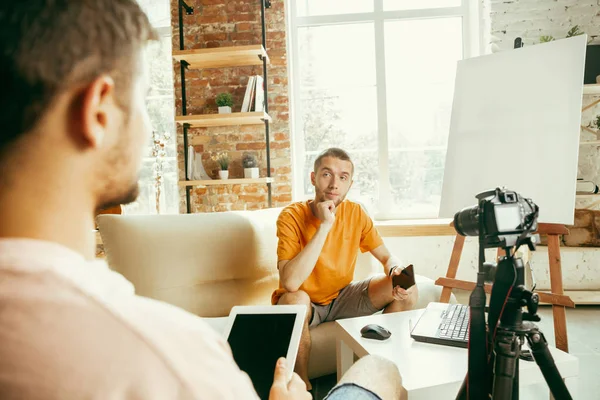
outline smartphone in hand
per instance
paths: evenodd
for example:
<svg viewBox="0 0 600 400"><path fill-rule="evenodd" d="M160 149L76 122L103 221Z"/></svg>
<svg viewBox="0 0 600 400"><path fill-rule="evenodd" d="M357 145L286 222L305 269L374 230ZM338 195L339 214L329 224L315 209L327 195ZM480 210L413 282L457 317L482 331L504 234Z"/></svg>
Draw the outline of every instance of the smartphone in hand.
<svg viewBox="0 0 600 400"><path fill-rule="evenodd" d="M410 265L403 269L400 275L394 275L392 279L393 287L399 286L406 290L413 286L415 283L414 269L412 263Z"/></svg>

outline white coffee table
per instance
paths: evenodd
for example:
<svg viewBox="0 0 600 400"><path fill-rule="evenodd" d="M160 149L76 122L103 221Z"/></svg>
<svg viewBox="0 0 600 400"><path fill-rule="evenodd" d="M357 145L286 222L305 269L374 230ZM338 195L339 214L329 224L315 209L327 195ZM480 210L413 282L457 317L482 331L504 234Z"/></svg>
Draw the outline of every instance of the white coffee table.
<svg viewBox="0 0 600 400"><path fill-rule="evenodd" d="M394 361L398 367L409 399L454 399L466 374L468 357L466 349L418 342L414 341L409 335L409 320L414 326L424 309L390 314L382 314L336 321L336 334L337 368L338 380L353 364L355 354L359 358L369 354L381 356ZM548 390L540 370L534 362L520 361L520 399L549 399ZM573 398L577 398L579 363L576 357L549 346L555 362ZM392 332L391 337L384 341L362 338L359 330L368 324L379 324Z"/></svg>

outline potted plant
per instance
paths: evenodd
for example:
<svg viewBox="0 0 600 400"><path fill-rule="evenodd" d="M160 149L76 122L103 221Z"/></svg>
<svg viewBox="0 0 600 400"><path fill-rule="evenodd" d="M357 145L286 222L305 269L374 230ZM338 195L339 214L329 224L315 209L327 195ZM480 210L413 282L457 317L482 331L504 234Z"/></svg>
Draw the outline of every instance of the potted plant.
<svg viewBox="0 0 600 400"><path fill-rule="evenodd" d="M217 95L216 99L216 103L218 107L219 114L231 113L232 111L231 107L233 106L233 102L232 97L230 93L221 93Z"/></svg>
<svg viewBox="0 0 600 400"><path fill-rule="evenodd" d="M595 124L596 129L600 130L600 115L597 115L595 120L594 122L594 126Z"/></svg>
<svg viewBox="0 0 600 400"><path fill-rule="evenodd" d="M568 38L585 34L583 33L585 32L581 31L579 25L574 25L576 26L571 27L567 33L565 37ZM548 35L542 35L544 36L540 36L540 43L545 43L550 42L555 40L554 36Z"/></svg>
<svg viewBox="0 0 600 400"><path fill-rule="evenodd" d="M244 177L247 178L255 179L259 177L259 173L258 162L257 157L253 154L245 154L242 160L244 171Z"/></svg>
<svg viewBox="0 0 600 400"><path fill-rule="evenodd" d="M219 178L224 180L229 178L229 172L228 170L230 161L229 156L225 153L219 153L216 157L212 158L218 163L220 169L219 172L218 170Z"/></svg>

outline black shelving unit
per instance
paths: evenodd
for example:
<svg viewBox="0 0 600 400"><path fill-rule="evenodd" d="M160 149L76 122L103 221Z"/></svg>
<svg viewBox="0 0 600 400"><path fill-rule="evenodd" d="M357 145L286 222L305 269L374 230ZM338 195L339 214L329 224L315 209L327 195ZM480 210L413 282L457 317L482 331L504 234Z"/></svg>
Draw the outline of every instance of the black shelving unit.
<svg viewBox="0 0 600 400"><path fill-rule="evenodd" d="M180 53L174 52L174 58L180 61L182 105L182 116L187 116L186 82L185 78L186 70L190 68L216 68L215 54L210 52L217 50L227 52L229 56L234 55L239 51L239 59L231 65L219 65L219 67L233 67L245 65L258 65L262 64L263 70L264 100L264 113L260 115L256 113L239 113L239 120L249 124L256 123L257 119L264 121L265 133L267 178L255 179L249 179L247 184L266 184L268 189L268 206L272 208L272 185L270 151L270 121L268 103L268 75L267 66L269 59L266 53L266 9L271 7L271 0L260 0L262 36L262 50L254 46L246 46L210 49L204 49L193 51L186 51L184 40L184 14L193 15L194 9L183 0L178 0L179 33ZM196 185L239 184L241 180L233 180L237 183L203 181L189 181L188 176L188 147L189 143L188 134L189 129L195 126L219 126L219 122L212 118L209 125L208 120L204 121L200 117L195 123L183 122L184 158L185 181L180 182L181 187L185 185L187 214L191 212L191 188ZM235 124L230 116L223 114L223 125L230 125ZM200 60L204 57L206 67ZM198 63L187 61L195 59Z"/></svg>

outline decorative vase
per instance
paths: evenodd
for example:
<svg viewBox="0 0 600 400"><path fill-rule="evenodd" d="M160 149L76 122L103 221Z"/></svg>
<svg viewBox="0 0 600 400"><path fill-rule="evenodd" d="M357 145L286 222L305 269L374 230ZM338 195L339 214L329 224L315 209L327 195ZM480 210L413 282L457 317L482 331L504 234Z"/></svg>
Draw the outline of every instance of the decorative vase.
<svg viewBox="0 0 600 400"><path fill-rule="evenodd" d="M220 170L218 171L219 177L220 179L224 180L228 179L229 175L229 171L227 170Z"/></svg>
<svg viewBox="0 0 600 400"><path fill-rule="evenodd" d="M259 178L259 168L257 167L254 167L250 168L244 168L244 177L247 178L254 179Z"/></svg>
<svg viewBox="0 0 600 400"><path fill-rule="evenodd" d="M218 108L218 112L219 114L223 114L232 113L232 111L231 107L227 106L221 106L219 107Z"/></svg>

